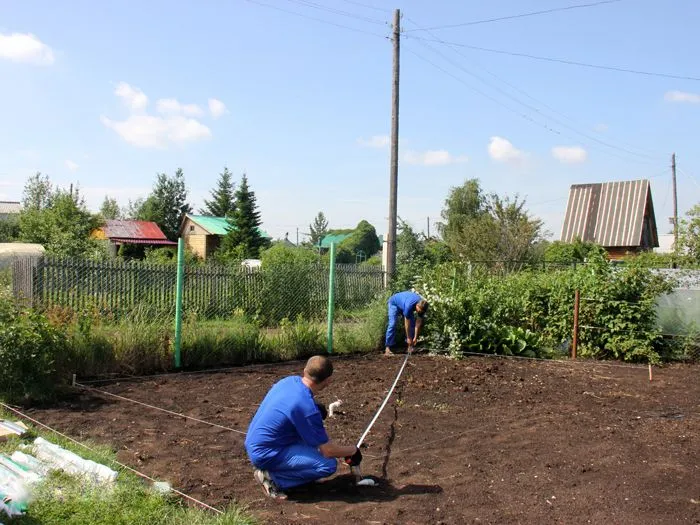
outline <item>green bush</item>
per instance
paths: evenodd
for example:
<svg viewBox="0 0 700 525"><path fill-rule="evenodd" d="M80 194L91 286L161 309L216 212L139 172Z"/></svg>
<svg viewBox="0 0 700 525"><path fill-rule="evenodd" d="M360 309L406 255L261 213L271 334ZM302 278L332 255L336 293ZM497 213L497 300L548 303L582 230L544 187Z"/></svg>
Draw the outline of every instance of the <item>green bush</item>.
<svg viewBox="0 0 700 525"><path fill-rule="evenodd" d="M442 265L425 274L418 289L432 303L425 333L432 346L459 357L465 352L492 353L523 356L552 356L559 350L568 351L573 329L574 290L580 290L581 301L579 318L580 330L579 356L632 361L656 362L661 358L662 342L656 323L655 301L659 296L671 290L671 283L645 269L633 267L614 268L599 251L591 250L588 264L558 271L542 272L528 271L497 277L478 271L470 271L460 267L455 277L453 265Z"/></svg>
<svg viewBox="0 0 700 525"><path fill-rule="evenodd" d="M384 339L387 323L387 304L388 294L382 294L366 308L360 310L348 311L339 310L336 314L336 321L334 325L334 353L345 353L368 352L384 349ZM400 334L398 340L404 340Z"/></svg>
<svg viewBox="0 0 700 525"><path fill-rule="evenodd" d="M68 348L65 334L60 330L52 326L44 315L20 306L5 294L0 296L0 395L10 401L44 400L51 397L62 368L61 359L65 360Z"/></svg>

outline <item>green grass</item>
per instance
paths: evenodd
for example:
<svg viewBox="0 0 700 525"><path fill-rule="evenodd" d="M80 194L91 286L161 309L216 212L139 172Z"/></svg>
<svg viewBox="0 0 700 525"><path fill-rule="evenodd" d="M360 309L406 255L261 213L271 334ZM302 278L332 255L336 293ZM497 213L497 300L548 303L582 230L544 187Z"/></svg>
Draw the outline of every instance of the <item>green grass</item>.
<svg viewBox="0 0 700 525"><path fill-rule="evenodd" d="M53 472L35 488L34 496L25 515L10 520L1 514L2 522L8 525L126 525L137 523L152 525L252 525L257 522L242 510L232 506L226 509L221 516L210 511L185 506L178 497L158 493L136 476L112 463L115 457L114 453L106 447L86 443L94 452L89 451L49 432L43 437L85 458L100 462L120 472L115 484L106 489L102 486L95 486L61 472ZM0 452L9 453L17 449L20 444L32 441L38 435L32 430L28 437L14 438L0 444ZM0 410L0 418L15 420L13 416Z"/></svg>

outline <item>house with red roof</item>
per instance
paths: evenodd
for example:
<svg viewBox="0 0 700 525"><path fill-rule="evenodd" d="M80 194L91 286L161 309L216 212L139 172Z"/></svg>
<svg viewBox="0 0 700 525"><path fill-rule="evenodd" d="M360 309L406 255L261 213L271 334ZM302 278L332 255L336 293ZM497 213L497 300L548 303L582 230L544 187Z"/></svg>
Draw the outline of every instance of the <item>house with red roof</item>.
<svg viewBox="0 0 700 525"><path fill-rule="evenodd" d="M177 246L176 242L168 240L157 224L150 221L126 220L107 220L104 226L96 230L92 233L92 237L101 240L108 240L111 253L116 254L120 246L125 245L141 245L158 247L167 246Z"/></svg>

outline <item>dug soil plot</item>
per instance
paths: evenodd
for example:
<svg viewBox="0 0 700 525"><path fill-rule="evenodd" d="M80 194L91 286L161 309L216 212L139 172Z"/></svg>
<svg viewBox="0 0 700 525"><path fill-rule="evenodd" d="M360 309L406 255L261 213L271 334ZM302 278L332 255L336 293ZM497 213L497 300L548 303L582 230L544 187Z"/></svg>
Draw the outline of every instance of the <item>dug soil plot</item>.
<svg viewBox="0 0 700 525"><path fill-rule="evenodd" d="M416 354L410 358L393 396L365 441L363 473L380 482L378 487L355 487L348 469L342 465L331 479L289 493L289 501L269 501L255 482L243 446L243 435L90 391L79 390L52 407L30 410L31 416L76 438L112 445L121 461L214 506L222 506L233 501L246 507L264 523L534 524L539 523L647 524L700 523L700 367L684 365L655 368L651 383L646 368L581 362L557 363L478 358L456 361ZM108 392L244 432L253 413L270 386L284 376L301 372L303 362L266 366L250 366L217 373L177 375L90 385ZM331 439L354 444L383 400L404 358L375 356L336 359L332 385L318 397L326 405L340 398L343 402L335 416L326 421Z"/></svg>

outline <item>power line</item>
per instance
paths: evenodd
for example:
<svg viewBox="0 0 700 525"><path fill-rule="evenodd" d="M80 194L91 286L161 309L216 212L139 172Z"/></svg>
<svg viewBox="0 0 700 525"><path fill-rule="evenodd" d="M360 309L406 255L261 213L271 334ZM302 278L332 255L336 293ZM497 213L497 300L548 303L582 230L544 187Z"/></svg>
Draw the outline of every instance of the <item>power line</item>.
<svg viewBox="0 0 700 525"><path fill-rule="evenodd" d="M309 0L286 0L298 5L312 8L340 15L375 24L383 25L387 22L374 18L367 17L350 12L330 7L324 6Z"/></svg>
<svg viewBox="0 0 700 525"><path fill-rule="evenodd" d="M429 42L436 42L451 46L466 48L474 50L506 55L569 65L633 74L647 76L676 79L695 81L700 81L700 77L695 77L677 74L661 73L627 68L615 66L610 66L581 62L572 60L541 56L518 52L488 48L461 43L446 41L438 39L428 39L411 35L406 35L406 37Z"/></svg>
<svg viewBox="0 0 700 525"><path fill-rule="evenodd" d="M550 119L582 136L611 148L620 150L636 156L652 159L653 157L645 152L639 153L642 149L629 145L632 148L638 150L638 152L628 150L596 138L586 133L580 131L550 116L545 115L537 108L525 103L500 89L494 86L493 87L516 102L525 106L546 118ZM498 76L482 66L479 66L487 73L501 82L524 95L539 104L547 108L553 113L557 114L570 121L576 123L575 120L560 112L543 102L533 97L523 90ZM457 67L480 80L491 87L491 85L478 76L471 72L465 70L458 65ZM438 41L449 48L447 43L442 40L429 30L425 30ZM450 49L462 57L467 58L465 54L450 46ZM426 44L422 44L441 56L445 58L442 54L435 50L430 46ZM416 22L409 19L409 22L417 26Z"/></svg>
<svg viewBox="0 0 700 525"><path fill-rule="evenodd" d="M283 12L300 17L341 28L359 33L365 34L385 39L387 38L387 36L357 28L340 24L323 19L301 13L265 3L258 0L244 0L253 4Z"/></svg>
<svg viewBox="0 0 700 525"><path fill-rule="evenodd" d="M353 0L342 0L347 3L358 6L363 7L381 12L388 13L392 13L392 10L377 7L367 4Z"/></svg>
<svg viewBox="0 0 700 525"><path fill-rule="evenodd" d="M472 21L461 23L408 30L406 31L437 30L468 26L514 19L529 17L563 11L592 7L619 2L623 0L603 0L596 2L549 9L512 15Z"/></svg>
<svg viewBox="0 0 700 525"><path fill-rule="evenodd" d="M680 168L678 167L677 166L677 170L684 175L690 178L696 186L700 187L700 183L698 183L697 179L691 174L686 172Z"/></svg>
<svg viewBox="0 0 700 525"><path fill-rule="evenodd" d="M466 73L478 79L501 93L508 98L538 114L544 118L548 118L559 125L602 145L614 150L618 150L637 157L642 157L650 160L654 158L649 155L635 152L606 142L580 131L553 117L545 115L537 108L515 97L497 86L495 86L467 69L451 60L438 50L436 50L426 44L423 44L431 50L436 53L456 67ZM518 115L526 119L543 127L551 132L568 138L576 141L578 140L558 130L545 124L540 123L528 116L516 111ZM604 150L603 151L624 160L642 163L648 163L648 161L625 157L616 154L612 151ZM480 94L513 111L510 107L505 105L496 99L475 88L466 84L471 89L475 90ZM435 64L419 56L430 63L437 68ZM596 147L589 144L585 144L589 147ZM439 68L444 72L444 68Z"/></svg>

